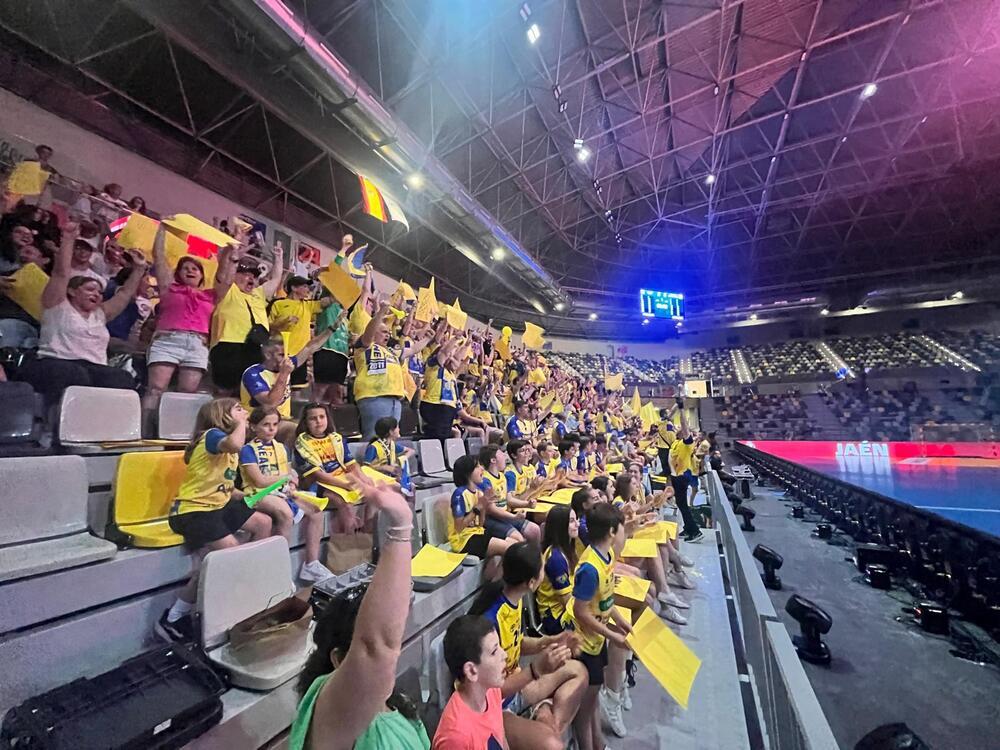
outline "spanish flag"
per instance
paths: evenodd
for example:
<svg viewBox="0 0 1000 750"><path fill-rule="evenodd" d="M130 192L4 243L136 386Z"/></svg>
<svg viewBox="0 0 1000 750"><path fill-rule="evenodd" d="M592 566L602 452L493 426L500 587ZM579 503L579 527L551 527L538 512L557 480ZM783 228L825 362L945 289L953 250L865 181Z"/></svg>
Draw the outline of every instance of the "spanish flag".
<svg viewBox="0 0 1000 750"><path fill-rule="evenodd" d="M362 175L358 175L361 189L363 212L385 223L395 221L403 224L409 230L408 221L398 204L381 192L370 179Z"/></svg>

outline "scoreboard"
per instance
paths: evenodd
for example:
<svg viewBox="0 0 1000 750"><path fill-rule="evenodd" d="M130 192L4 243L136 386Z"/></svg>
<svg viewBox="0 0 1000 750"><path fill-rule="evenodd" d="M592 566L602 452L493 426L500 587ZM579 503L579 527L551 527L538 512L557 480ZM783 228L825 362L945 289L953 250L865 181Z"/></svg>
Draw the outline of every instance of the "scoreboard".
<svg viewBox="0 0 1000 750"><path fill-rule="evenodd" d="M684 294L668 292L640 289L640 303L642 316L678 320L683 320L685 307Z"/></svg>

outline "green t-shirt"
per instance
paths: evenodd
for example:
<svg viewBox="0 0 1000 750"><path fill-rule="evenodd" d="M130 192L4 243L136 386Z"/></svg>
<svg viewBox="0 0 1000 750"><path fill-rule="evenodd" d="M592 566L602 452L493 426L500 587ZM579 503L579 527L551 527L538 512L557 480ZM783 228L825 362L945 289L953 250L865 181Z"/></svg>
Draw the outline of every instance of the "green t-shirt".
<svg viewBox="0 0 1000 750"><path fill-rule="evenodd" d="M431 745L425 728L420 721L408 719L396 711L386 711L377 715L368 727L355 741L354 750L430 750ZM329 673L316 678L299 703L297 714L291 726L288 746L290 750L304 750L316 701L320 692L332 673ZM345 706L343 710L351 710Z"/></svg>
<svg viewBox="0 0 1000 750"><path fill-rule="evenodd" d="M349 336L346 321L338 327L320 348L330 350L348 356L349 352ZM333 302L317 315L315 329L317 331L322 331L335 323L343 308L339 303Z"/></svg>

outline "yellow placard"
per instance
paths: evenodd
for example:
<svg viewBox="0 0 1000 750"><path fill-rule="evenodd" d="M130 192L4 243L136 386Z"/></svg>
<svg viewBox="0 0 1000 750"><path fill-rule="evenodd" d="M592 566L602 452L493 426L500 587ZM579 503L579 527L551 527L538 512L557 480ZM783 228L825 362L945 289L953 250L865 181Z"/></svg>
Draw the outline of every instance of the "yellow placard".
<svg viewBox="0 0 1000 750"><path fill-rule="evenodd" d="M639 416L642 408L641 398L637 387L635 387L630 403L630 408L632 413L631 416L635 417Z"/></svg>
<svg viewBox="0 0 1000 750"><path fill-rule="evenodd" d="M198 262L204 271L205 278L202 289L210 289L214 286L218 263L216 259L192 255L187 252L187 245L185 240L167 231L166 235L165 254L168 266L174 270L182 258L189 257Z"/></svg>
<svg viewBox="0 0 1000 750"><path fill-rule="evenodd" d="M417 385L409 371L408 368L402 368L402 376L404 391L407 402L411 402L417 391Z"/></svg>
<svg viewBox="0 0 1000 750"><path fill-rule="evenodd" d="M351 308L361 295L361 289L349 273L336 263L330 263L327 269L318 275L318 280L333 296L344 309Z"/></svg>
<svg viewBox="0 0 1000 750"><path fill-rule="evenodd" d="M414 314L414 318L420 322L429 323L439 314L438 305L435 294L434 285L434 278L432 277L428 287L420 289L417 296L417 302Z"/></svg>
<svg viewBox="0 0 1000 750"><path fill-rule="evenodd" d="M565 411L565 407L563 403L560 399L556 399L551 408L551 413L557 415L561 414Z"/></svg>
<svg viewBox="0 0 1000 750"><path fill-rule="evenodd" d="M12 284L8 297L35 319L40 321L43 313L42 294L49 280L49 276L38 266L33 263L28 263L20 268L9 278Z"/></svg>
<svg viewBox="0 0 1000 750"><path fill-rule="evenodd" d="M539 350L543 348L544 340L542 336L544 329L530 322L525 321L525 331L522 335L522 342L525 348Z"/></svg>
<svg viewBox="0 0 1000 750"><path fill-rule="evenodd" d="M160 222L138 213L132 213L124 227L117 237L117 243L126 249L137 249L142 251L148 258L152 258L153 246ZM184 247L186 253L186 241Z"/></svg>
<svg viewBox="0 0 1000 750"><path fill-rule="evenodd" d="M528 383L535 385L542 385L547 382L547 377L544 370L540 367L531 370L528 375Z"/></svg>
<svg viewBox="0 0 1000 750"><path fill-rule="evenodd" d="M620 605L614 605L614 609L621 615L624 620L630 624L632 624L632 610L629 609Z"/></svg>
<svg viewBox="0 0 1000 750"><path fill-rule="evenodd" d="M677 538L677 523L668 521L660 521L638 529L634 535L633 539L644 539L653 540L658 544L665 544L668 540Z"/></svg>
<svg viewBox="0 0 1000 750"><path fill-rule="evenodd" d="M701 665L701 661L651 610L646 609L633 626L632 632L626 637L626 641L639 658L642 663L653 675L669 695L686 709L688 705L691 690Z"/></svg>
<svg viewBox="0 0 1000 750"><path fill-rule="evenodd" d="M614 475L623 472L625 468L624 464L620 463L611 463L606 465L605 470L608 474Z"/></svg>
<svg viewBox="0 0 1000 750"><path fill-rule="evenodd" d="M428 544L423 546L411 561L411 577L433 577L442 578L451 574L464 560L465 554L444 551L432 545Z"/></svg>
<svg viewBox="0 0 1000 750"><path fill-rule="evenodd" d="M624 390L623 373L619 373L611 375L606 375L604 379L605 389L609 391L619 391Z"/></svg>
<svg viewBox="0 0 1000 750"><path fill-rule="evenodd" d="M540 498L540 500L551 504L568 505L571 503L572 496L578 489L570 487L557 490L557 491L545 497Z"/></svg>
<svg viewBox="0 0 1000 750"><path fill-rule="evenodd" d="M184 234L191 234L218 246L223 246L236 243L236 239L206 223L188 214L178 214L163 220L163 224Z"/></svg>
<svg viewBox="0 0 1000 750"><path fill-rule="evenodd" d="M464 330L466 326L468 317L467 313L461 310L459 301L456 297L455 303L447 310L447 321L450 326L459 330Z"/></svg>
<svg viewBox="0 0 1000 750"><path fill-rule="evenodd" d="M621 553L621 558L652 558L657 556L658 552L656 542L651 539L634 538L626 540Z"/></svg>
<svg viewBox="0 0 1000 750"><path fill-rule="evenodd" d="M393 294L394 297L399 296L402 301L416 301L417 296L411 285L401 280Z"/></svg>
<svg viewBox="0 0 1000 750"><path fill-rule="evenodd" d="M555 400L557 394L553 391L541 397L538 403L538 408L540 413L543 414L550 411L550 408Z"/></svg>
<svg viewBox="0 0 1000 750"><path fill-rule="evenodd" d="M650 581L630 576L621 576L617 578L614 589L615 594L637 602L643 602L650 587Z"/></svg>
<svg viewBox="0 0 1000 750"><path fill-rule="evenodd" d="M347 489L319 482L319 486L336 494L349 504L360 504L363 500L363 496L359 491L351 489ZM394 479L368 466L361 466L360 468L363 473L376 484L397 484Z"/></svg>
<svg viewBox="0 0 1000 750"><path fill-rule="evenodd" d="M50 173L44 170L37 161L21 161L14 168L7 179L6 190L11 193L27 196L33 196L41 194L44 190Z"/></svg>
<svg viewBox="0 0 1000 750"><path fill-rule="evenodd" d="M325 510L328 504L328 497L321 497L313 493L302 491L295 491L292 493L294 500L308 503L321 511Z"/></svg>

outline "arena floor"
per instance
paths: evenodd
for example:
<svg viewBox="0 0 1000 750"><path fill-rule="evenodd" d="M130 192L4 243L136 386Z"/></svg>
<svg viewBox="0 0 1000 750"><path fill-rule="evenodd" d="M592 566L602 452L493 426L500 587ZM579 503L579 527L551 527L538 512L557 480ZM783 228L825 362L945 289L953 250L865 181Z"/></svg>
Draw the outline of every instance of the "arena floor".
<svg viewBox="0 0 1000 750"><path fill-rule="evenodd" d="M910 458L896 463L887 459L881 464L877 461L852 464L842 459L838 461L811 459L795 460L802 466L865 489L871 490L968 526L1000 537L1000 463L994 460L946 458Z"/></svg>

